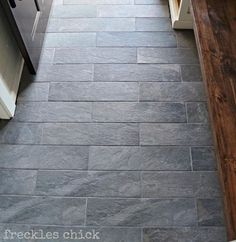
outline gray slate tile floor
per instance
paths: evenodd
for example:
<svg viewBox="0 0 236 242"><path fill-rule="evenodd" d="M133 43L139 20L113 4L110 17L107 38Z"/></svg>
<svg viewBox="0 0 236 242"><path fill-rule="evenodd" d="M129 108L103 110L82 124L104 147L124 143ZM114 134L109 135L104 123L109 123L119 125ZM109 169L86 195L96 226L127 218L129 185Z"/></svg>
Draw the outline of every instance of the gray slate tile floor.
<svg viewBox="0 0 236 242"><path fill-rule="evenodd" d="M170 22L167 0L55 0L47 32L45 43L37 76L32 77L24 70L15 118L8 122L0 121L0 232L7 228L13 231L25 231L40 229L62 233L71 229L89 231L94 229L100 233L100 242L226 242L222 205L222 198L218 178L206 103L206 97L202 81L195 43L192 31L173 31ZM61 238L53 241L66 242Z"/></svg>

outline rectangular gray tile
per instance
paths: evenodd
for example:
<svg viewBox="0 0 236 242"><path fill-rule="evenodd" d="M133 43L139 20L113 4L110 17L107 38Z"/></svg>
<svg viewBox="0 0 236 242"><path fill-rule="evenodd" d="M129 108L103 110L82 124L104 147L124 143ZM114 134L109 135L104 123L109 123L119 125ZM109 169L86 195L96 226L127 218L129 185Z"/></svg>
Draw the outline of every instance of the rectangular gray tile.
<svg viewBox="0 0 236 242"><path fill-rule="evenodd" d="M163 18L165 17L160 18L156 17L158 18L136 18L135 21L136 31L171 31L173 30L171 26L171 22L169 18Z"/></svg>
<svg viewBox="0 0 236 242"><path fill-rule="evenodd" d="M48 64L53 62L53 61L55 50L54 48L43 48L41 53L40 62L40 63L44 63ZM39 58L38 57L38 50L34 51L35 50L32 50L33 58L35 54L36 55L35 59Z"/></svg>
<svg viewBox="0 0 236 242"><path fill-rule="evenodd" d="M58 242L63 242L71 240L86 242L100 241L105 242L131 242L141 242L141 228L127 228L103 227L73 226L66 226L32 225L10 224L2 224L0 227L0 240L3 241L19 242L19 238L17 237L17 233L21 232L26 233L26 238L28 231L30 236L34 233L33 241L36 242L44 241L47 242L53 241ZM29 239L21 239L20 242L29 242ZM43 230L44 238L38 234ZM10 232L16 232L15 234L11 234ZM4 231L8 230L9 233ZM70 235L72 235L71 239L70 239ZM47 236L50 239L46 239Z"/></svg>
<svg viewBox="0 0 236 242"><path fill-rule="evenodd" d="M209 122L208 118L208 114L207 103L203 102L193 102L191 103L187 103L186 108L187 106L187 112L188 122L191 123L207 123Z"/></svg>
<svg viewBox="0 0 236 242"><path fill-rule="evenodd" d="M136 63L137 59L136 53L136 49L134 48L109 48L101 47L96 48L90 47L92 48L87 48L65 49L57 49L55 53L54 63Z"/></svg>
<svg viewBox="0 0 236 242"><path fill-rule="evenodd" d="M77 233L77 237L78 238L74 237L77 241L86 242L100 241L105 242L131 242L129 241L136 242L141 242L141 229L139 228L124 228L100 227L102 228L94 227L79 227L75 226L77 227L62 227L56 228L56 231L59 231L59 234L61 234L60 238L61 238L60 242L65 242L65 239L63 239L63 234L72 230L72 232L76 232ZM55 228L56 227L51 227L50 231L55 231ZM36 229L41 229L37 227L36 227ZM53 240L55 241L57 242L57 240Z"/></svg>
<svg viewBox="0 0 236 242"><path fill-rule="evenodd" d="M198 221L198 225L201 226L223 226L225 225L224 220L224 213L222 201L221 199L198 199L197 202Z"/></svg>
<svg viewBox="0 0 236 242"><path fill-rule="evenodd" d="M192 147L191 150L191 155L192 159L193 169L197 171L204 170L216 170L217 168L217 163L213 147Z"/></svg>
<svg viewBox="0 0 236 242"><path fill-rule="evenodd" d="M137 124L122 124L102 123L98 124L94 123L80 123L62 124L58 124L55 123L51 124L45 124L43 128L43 133L42 144L57 144L90 145L137 145L139 140L139 132Z"/></svg>
<svg viewBox="0 0 236 242"><path fill-rule="evenodd" d="M49 88L49 84L47 83L27 83L27 84L22 82L22 83L20 86L19 92L18 94L17 101L46 101L48 100Z"/></svg>
<svg viewBox="0 0 236 242"><path fill-rule="evenodd" d="M109 82L111 83L105 82L88 83L51 83L50 88L49 100L66 101L138 101L138 83L119 82Z"/></svg>
<svg viewBox="0 0 236 242"><path fill-rule="evenodd" d="M79 47L96 46L96 33L47 33L45 37L44 43L44 47L48 47L52 48L53 47L58 48L69 47L67 48Z"/></svg>
<svg viewBox="0 0 236 242"><path fill-rule="evenodd" d="M26 65L24 65L22 72L20 84L20 91L23 90L29 86L33 84L38 81L39 77L41 78L39 79L44 79L43 82L46 82L46 76L48 71L51 67L54 64L50 63L39 63L38 66L37 73L36 75L30 74ZM50 85L46 83L48 86Z"/></svg>
<svg viewBox="0 0 236 242"><path fill-rule="evenodd" d="M197 51L195 49L179 48L138 48L138 63L148 63L173 64L171 63L178 64L198 64L199 60L198 59Z"/></svg>
<svg viewBox="0 0 236 242"><path fill-rule="evenodd" d="M0 227L0 241L4 242L10 240L8 241L14 242L19 242L18 233L25 233L29 231L30 231L30 225L12 224L1 224ZM22 237L21 242L26 242L30 241ZM12 233L15 232L15 234Z"/></svg>
<svg viewBox="0 0 236 242"><path fill-rule="evenodd" d="M176 30L175 32L177 39L177 43L179 48L189 48L196 49L196 42L193 30Z"/></svg>
<svg viewBox="0 0 236 242"><path fill-rule="evenodd" d="M174 199L170 200L164 199L100 199L96 198L92 199L89 198L87 208L87 225L98 226L131 226L129 227L141 226L192 226L196 224L196 213L194 204L194 200L190 199Z"/></svg>
<svg viewBox="0 0 236 242"><path fill-rule="evenodd" d="M157 197L155 198L166 197L199 197L206 198L219 197L221 196L218 175L214 172L175 172L146 172L142 173L142 197L148 198L152 198Z"/></svg>
<svg viewBox="0 0 236 242"><path fill-rule="evenodd" d="M143 145L188 145L197 146L212 145L212 137L209 126L204 124L140 124L140 144Z"/></svg>
<svg viewBox="0 0 236 242"><path fill-rule="evenodd" d="M144 83L140 83L140 100L143 101L162 101L187 102L202 101L206 101L206 96L203 84L201 83L196 82L190 83L191 82L181 83L164 83L150 82L146 82Z"/></svg>
<svg viewBox="0 0 236 242"><path fill-rule="evenodd" d="M202 81L202 77L201 70L199 65L181 65L181 69L182 79L184 82L195 82L195 81L197 82Z"/></svg>
<svg viewBox="0 0 236 242"><path fill-rule="evenodd" d="M53 1L53 6L52 4L53 7L57 5L63 5L63 1L65 0L56 0L58 1Z"/></svg>
<svg viewBox="0 0 236 242"><path fill-rule="evenodd" d="M99 5L101 6L97 6L97 11L98 17L169 17L169 11L168 6L162 5L156 5L150 6L152 5L147 6L133 5L106 5Z"/></svg>
<svg viewBox="0 0 236 242"><path fill-rule="evenodd" d="M86 32L113 31L134 31L135 29L135 19L133 18L66 18L62 19L56 18L52 18L49 22L48 29L47 27L47 32L82 32L82 31Z"/></svg>
<svg viewBox="0 0 236 242"><path fill-rule="evenodd" d="M61 65L40 65L38 71L37 75L34 81L39 82L79 82L92 81L93 79L93 65L91 64L63 64Z"/></svg>
<svg viewBox="0 0 236 242"><path fill-rule="evenodd" d="M66 5L67 4L87 4L91 5L96 4L94 5L105 4L110 4L108 5L117 4L130 4L131 2L131 0L64 0L64 4Z"/></svg>
<svg viewBox="0 0 236 242"><path fill-rule="evenodd" d="M88 166L89 149L85 146L82 147L78 146L48 146L26 145L1 145L0 148L1 157L0 162L0 168L9 168L32 169L69 169L75 169L86 170Z"/></svg>
<svg viewBox="0 0 236 242"><path fill-rule="evenodd" d="M37 184L35 192L40 195L54 195L76 197L141 197L141 180L139 172L110 172L95 172L91 171L87 172L69 171L39 171L37 178Z"/></svg>
<svg viewBox="0 0 236 242"><path fill-rule="evenodd" d="M89 17L96 17L96 6L94 5L57 5L53 7L51 15L52 18L72 18Z"/></svg>
<svg viewBox="0 0 236 242"><path fill-rule="evenodd" d="M137 103L115 102L117 103L111 102L100 102L98 103L93 103L93 121L98 122L177 122L186 122L186 118L184 105L180 103L153 103L147 102Z"/></svg>
<svg viewBox="0 0 236 242"><path fill-rule="evenodd" d="M116 47L122 46L133 47L137 46L137 47L141 46L152 47L152 46L159 47L175 47L177 46L176 39L174 33L170 32L157 32L159 33L153 32L105 32L101 32L97 34L97 46L118 46Z"/></svg>
<svg viewBox="0 0 236 242"><path fill-rule="evenodd" d="M139 64L95 64L94 71L94 81L136 81L143 82L148 81L155 82L153 81L164 82L178 82L181 80L180 75L180 69L179 65L171 65Z"/></svg>
<svg viewBox="0 0 236 242"><path fill-rule="evenodd" d="M3 223L31 224L61 225L84 225L85 219L85 205L86 201L82 198L67 198L45 197L35 197L13 196L0 196L0 207L1 213L0 222Z"/></svg>
<svg viewBox="0 0 236 242"><path fill-rule="evenodd" d="M180 228L144 228L143 232L144 236L144 242L171 242L175 241L188 242L198 242L202 241L207 242L225 242L227 241L225 228L221 227L204 227L206 228L195 227L189 228L191 227L184 227Z"/></svg>
<svg viewBox="0 0 236 242"><path fill-rule="evenodd" d="M176 147L164 146L142 147L138 146L134 147L120 146L121 147L109 146L101 146L97 147L93 146L95 147L90 147L89 156L89 169L94 170L191 170L190 163L189 147L182 147L174 146Z"/></svg>
<svg viewBox="0 0 236 242"><path fill-rule="evenodd" d="M157 4L158 5L159 4L168 5L168 1L166 0L135 0L135 4L147 5L148 4L155 4L153 5Z"/></svg>
<svg viewBox="0 0 236 242"><path fill-rule="evenodd" d="M17 105L17 107L14 119L18 121L25 122L90 122L92 119L92 104L87 102L86 103L76 102L22 102Z"/></svg>
<svg viewBox="0 0 236 242"><path fill-rule="evenodd" d="M41 124L33 123L19 123L15 122L11 121L13 122L4 122L0 123L0 143L13 144L36 144L40 143L41 138L42 134L42 128Z"/></svg>
<svg viewBox="0 0 236 242"><path fill-rule="evenodd" d="M1 183L0 190L0 194L20 194L24 195L29 194L33 194L36 184L37 171L27 170L9 170L3 169L5 170L0 170L0 185Z"/></svg>
<svg viewBox="0 0 236 242"><path fill-rule="evenodd" d="M142 242L141 235L141 229L137 228L105 228L103 227L98 229L100 233L100 237L103 242L111 242L109 241L116 242L121 242L119 241L126 242L131 242L129 241L136 242Z"/></svg>

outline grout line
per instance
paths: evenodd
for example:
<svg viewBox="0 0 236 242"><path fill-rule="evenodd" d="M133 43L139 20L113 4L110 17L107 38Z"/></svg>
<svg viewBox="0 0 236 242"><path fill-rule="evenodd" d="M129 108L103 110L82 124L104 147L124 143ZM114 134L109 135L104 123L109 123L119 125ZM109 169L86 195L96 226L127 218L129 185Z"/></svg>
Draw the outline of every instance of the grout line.
<svg viewBox="0 0 236 242"><path fill-rule="evenodd" d="M87 217L88 203L88 198L86 198L85 209L85 213L84 226L87 226Z"/></svg>
<svg viewBox="0 0 236 242"><path fill-rule="evenodd" d="M196 147L213 147L213 145L175 145L177 144L173 145L167 144L169 145L163 144L155 144L149 145L141 144L143 145L135 144L110 144L112 145L106 144L102 144L98 145L94 144L52 144L34 143L31 144L27 143L0 143L0 145L5 145L10 146L8 145L17 146L38 146L61 147L86 147L90 146L95 147L187 147L191 146Z"/></svg>
<svg viewBox="0 0 236 242"><path fill-rule="evenodd" d="M189 151L190 159L191 170L194 171L193 166L192 152L192 147L189 147Z"/></svg>
<svg viewBox="0 0 236 242"><path fill-rule="evenodd" d="M211 194L208 196L199 196L197 197L193 195L194 196L165 196L151 197L131 196L122 197L120 196L93 196L95 197L89 196L83 196L85 197L79 196L75 196L59 195L55 195L41 194L43 195L37 194L0 194L0 199L4 197L8 197L37 198L43 198L54 199L52 198L59 199L75 199L80 200L85 202L86 205L86 199L95 200L123 200L129 200L127 201L135 200L140 202L144 201L153 200L159 201L168 200L172 201L177 199L178 200L192 200L192 201L201 199L202 200L215 200L222 199L222 195L220 193L218 196L214 196L214 198Z"/></svg>
<svg viewBox="0 0 236 242"><path fill-rule="evenodd" d="M144 228L141 228L141 242L144 242L144 233L143 232Z"/></svg>
<svg viewBox="0 0 236 242"><path fill-rule="evenodd" d="M92 80L90 81L87 82L95 82L95 65L93 62L92 67ZM97 37L96 36L96 38L97 38Z"/></svg>
<svg viewBox="0 0 236 242"><path fill-rule="evenodd" d="M185 169L177 170L176 169L170 170L157 170L151 169L153 170L137 169L132 169L134 170L128 169L119 170L117 169L107 169L109 170L103 169L98 169L100 170L92 169L69 169L63 168L65 169L51 168L43 168L39 167L31 168L4 168L0 167L0 171L29 171L48 172L54 171L57 172L72 172L70 171L77 173L106 173L110 172L115 173L133 173L140 174L141 179L143 174L149 174L168 173L189 173L194 174L192 173L201 174L213 174L217 172L216 170L183 170Z"/></svg>
<svg viewBox="0 0 236 242"><path fill-rule="evenodd" d="M198 211L198 207L197 203L199 198L194 198L194 204L196 215L196 227L202 227L200 226L199 225L199 218L198 213L199 215ZM222 200L222 195L221 198Z"/></svg>
<svg viewBox="0 0 236 242"><path fill-rule="evenodd" d="M184 103L185 109L185 114L187 123L191 123L189 121L188 109L187 105L188 107L188 103L186 102Z"/></svg>
<svg viewBox="0 0 236 242"><path fill-rule="evenodd" d="M134 170L128 169L120 169L122 170L114 169L86 169L88 168L81 169L77 168L73 169L69 169L63 168L62 169L56 168L49 168L45 167L45 168L40 167L30 168L10 167L0 167L0 171L6 171L4 170L15 171L13 170L20 171L48 171L65 172L69 172L73 171L76 173L84 173L88 172L95 173L103 173L107 172L120 173L125 173L123 172L132 173L140 173L138 172L147 173L193 173L214 173L218 171L216 170L188 170L190 169L168 170L164 169L160 170L161 169L157 170L153 169L152 170L138 169L132 169Z"/></svg>
<svg viewBox="0 0 236 242"><path fill-rule="evenodd" d="M144 192L143 187L143 175L144 171L142 169L140 172L140 178L141 192L141 198L144 198L143 193L144 193L143 190Z"/></svg>
<svg viewBox="0 0 236 242"><path fill-rule="evenodd" d="M111 225L113 226L107 225L101 225L103 226L95 225L84 226L82 225L63 225L43 224L36 224L30 223L32 224L24 223L11 223L5 222L7 223L0 223L0 225L14 225L31 226L50 227L55 227L66 228L70 227L75 228L103 228L122 229L133 229L158 228L156 229L165 228L177 229L182 228L194 228L194 227L189 225L183 226L176 226L178 225L172 226L173 225L165 226L161 226L161 227L157 225L155 226L126 226L128 225L121 226L117 226ZM211 228L223 228L226 226L215 225L217 226L200 226L200 228L208 229Z"/></svg>

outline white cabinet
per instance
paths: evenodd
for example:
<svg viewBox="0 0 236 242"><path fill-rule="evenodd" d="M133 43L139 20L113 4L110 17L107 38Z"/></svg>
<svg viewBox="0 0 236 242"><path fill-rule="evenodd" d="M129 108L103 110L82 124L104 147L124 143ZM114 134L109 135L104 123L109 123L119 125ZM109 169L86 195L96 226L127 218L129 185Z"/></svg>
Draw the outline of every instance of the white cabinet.
<svg viewBox="0 0 236 242"><path fill-rule="evenodd" d="M8 119L14 116L16 98L18 90L21 75L23 67L24 61L19 50L17 45L8 25L8 23L5 18L5 16L1 9L0 10L0 54L0 112L0 119Z"/></svg>
<svg viewBox="0 0 236 242"><path fill-rule="evenodd" d="M192 17L190 11L190 0L169 0L170 10L171 14L172 26L174 29L192 29L193 27L193 22Z"/></svg>

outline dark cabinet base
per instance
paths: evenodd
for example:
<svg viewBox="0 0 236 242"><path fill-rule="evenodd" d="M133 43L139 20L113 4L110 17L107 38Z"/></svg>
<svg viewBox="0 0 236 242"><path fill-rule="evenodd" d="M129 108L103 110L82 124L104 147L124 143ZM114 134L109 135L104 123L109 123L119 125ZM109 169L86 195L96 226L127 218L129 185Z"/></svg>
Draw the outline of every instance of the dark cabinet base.
<svg viewBox="0 0 236 242"><path fill-rule="evenodd" d="M0 1L0 6L4 11L12 30L13 34L15 37L22 55L29 70L32 74L36 73L39 61L45 34L51 7L53 0L48 0L44 1L40 0L32 0L12 1L16 4L14 6L11 1Z"/></svg>

